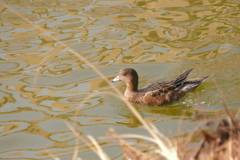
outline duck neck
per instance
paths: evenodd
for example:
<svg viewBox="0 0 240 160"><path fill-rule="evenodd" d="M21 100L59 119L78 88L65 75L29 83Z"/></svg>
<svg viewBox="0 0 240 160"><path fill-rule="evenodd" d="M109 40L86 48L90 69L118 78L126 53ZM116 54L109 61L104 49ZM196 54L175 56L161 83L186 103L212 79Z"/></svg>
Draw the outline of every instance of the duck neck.
<svg viewBox="0 0 240 160"><path fill-rule="evenodd" d="M125 90L132 92L137 92L138 90L138 81L134 81L136 82L127 83L127 89Z"/></svg>

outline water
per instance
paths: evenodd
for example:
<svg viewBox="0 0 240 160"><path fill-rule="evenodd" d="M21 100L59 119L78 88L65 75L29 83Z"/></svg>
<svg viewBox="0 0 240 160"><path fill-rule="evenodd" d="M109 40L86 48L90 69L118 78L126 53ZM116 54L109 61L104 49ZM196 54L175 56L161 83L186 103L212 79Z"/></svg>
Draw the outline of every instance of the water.
<svg viewBox="0 0 240 160"><path fill-rule="evenodd" d="M0 80L0 128L1 132L0 141L0 158L5 159L51 159L50 153L62 159L71 159L77 140L80 158L96 159L97 157L82 140L77 139L67 124L75 127L76 131L85 138L89 134L96 138L105 136L111 126L119 133L133 133L149 135L124 103L115 97L104 94L94 96L81 106L81 102L89 95L100 92L113 92L108 84L83 61L67 50L59 41L67 45L94 65L110 80L115 77L120 69L124 67L132 67L138 71L140 78L140 87L152 82L171 79L190 68L196 68L188 77L212 76L201 85L198 90L187 95L185 99L170 106L164 107L158 107L134 105L144 119L153 122L160 131L169 137L173 137L180 133L187 133L195 129L201 121L193 121L192 116L197 112L204 113L213 117L225 117L222 101L226 102L231 110L237 113L240 102L239 75L240 67L239 2L235 0L199 1L182 0L164 1L103 1L99 0L77 1L23 1L7 0L0 7L1 17L0 36ZM100 144L112 159L122 159L121 150L117 143L109 140L99 140ZM123 92L125 88L123 82L115 85ZM26 22L26 18L33 23ZM220 95L219 90L225 95ZM43 28L44 32L37 27ZM52 39L53 37L60 41Z"/></svg>

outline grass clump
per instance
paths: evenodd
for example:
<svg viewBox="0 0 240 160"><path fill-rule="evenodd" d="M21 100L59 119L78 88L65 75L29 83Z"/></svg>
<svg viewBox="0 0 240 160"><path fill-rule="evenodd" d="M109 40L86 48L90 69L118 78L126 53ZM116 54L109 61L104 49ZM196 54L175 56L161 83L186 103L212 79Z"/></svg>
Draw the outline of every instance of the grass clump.
<svg viewBox="0 0 240 160"><path fill-rule="evenodd" d="M144 136L133 134L128 134L118 135L112 128L107 134L109 139L115 140L119 143L119 147L123 148L123 154L125 159L138 160L155 160L159 159L170 160L174 159L183 160L236 160L240 159L240 151L239 153L240 145L240 126L238 122L236 117L231 114L229 110L227 110L228 116L228 120L224 119L218 120L216 127L214 127L214 122L210 120L207 124L207 129L204 130L202 129L199 130L201 137L200 141L194 148L191 144L191 140L186 142L175 144L167 138L162 135L158 133L157 134L161 139L161 145L155 145L158 143L152 138ZM131 145L128 141L128 139L135 139L133 138L149 141L153 144L144 146L148 147L135 146ZM193 135L188 135L193 137L187 137L187 139L194 139ZM184 141L183 137L180 141Z"/></svg>

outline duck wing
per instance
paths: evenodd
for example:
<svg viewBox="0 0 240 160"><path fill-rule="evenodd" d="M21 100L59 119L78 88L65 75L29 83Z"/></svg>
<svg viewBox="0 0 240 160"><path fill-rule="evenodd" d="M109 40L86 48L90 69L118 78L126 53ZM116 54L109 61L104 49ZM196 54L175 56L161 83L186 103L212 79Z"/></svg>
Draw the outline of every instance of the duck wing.
<svg viewBox="0 0 240 160"><path fill-rule="evenodd" d="M142 100L141 98L142 104L145 104L157 106L171 104L171 103L176 101L183 97L188 91L191 91L197 87L204 81L208 78L208 76L206 77L198 78L187 80L186 79L189 74L193 69L189 69L179 76L173 80L171 81L166 81L149 84L142 89L143 95Z"/></svg>
<svg viewBox="0 0 240 160"><path fill-rule="evenodd" d="M178 88L180 88L184 83L184 82L186 79L188 75L193 69L190 69L186 71L182 74L173 80L171 81L166 81L154 83L147 84L147 85L138 91L143 92L147 92L151 93L152 91L152 95L162 95L167 93L168 91L173 90L178 90Z"/></svg>
<svg viewBox="0 0 240 160"><path fill-rule="evenodd" d="M156 106L165 105L169 104L173 101L175 101L176 97L174 97L174 92L177 92L174 90L176 87L176 86L170 82L162 82L157 84L161 85L157 89L145 92L141 100L143 104L146 104Z"/></svg>
<svg viewBox="0 0 240 160"><path fill-rule="evenodd" d="M181 87L177 89L185 92L186 92L194 90L196 88L210 76L204 76L206 77L192 79L185 81Z"/></svg>
<svg viewBox="0 0 240 160"><path fill-rule="evenodd" d="M170 82L172 83L177 87L175 88L180 88L183 84L189 74L193 69L193 68L186 71L182 74Z"/></svg>
<svg viewBox="0 0 240 160"><path fill-rule="evenodd" d="M175 79L169 82L163 82L159 83L159 86L153 90L152 91L148 91L148 95L150 95L154 97L159 96L163 96L168 94L169 92L170 94L177 91L183 91L183 93L188 93L186 92L192 91L196 88L210 76L204 76L206 77L192 79L186 80L188 74L193 70L191 69L185 72L181 75ZM153 86L156 87L157 85Z"/></svg>
<svg viewBox="0 0 240 160"><path fill-rule="evenodd" d="M157 82L155 83L150 83L145 86L138 91L143 92L153 91L159 88L164 86L165 84L165 82Z"/></svg>
<svg viewBox="0 0 240 160"><path fill-rule="evenodd" d="M154 97L158 96L162 96L166 95L169 91L173 90L177 87L175 85L170 82L162 82L160 87L159 85L158 88L154 89L156 90L148 91L148 94Z"/></svg>

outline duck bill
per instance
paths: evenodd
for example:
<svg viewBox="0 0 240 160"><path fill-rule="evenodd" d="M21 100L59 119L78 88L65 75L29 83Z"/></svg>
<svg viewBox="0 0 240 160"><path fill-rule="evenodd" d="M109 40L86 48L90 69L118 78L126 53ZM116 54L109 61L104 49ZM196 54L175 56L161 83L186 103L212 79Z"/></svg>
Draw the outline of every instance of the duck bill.
<svg viewBox="0 0 240 160"><path fill-rule="evenodd" d="M113 79L112 79L111 83L112 81L112 83L121 81L119 78L119 76L117 76Z"/></svg>

